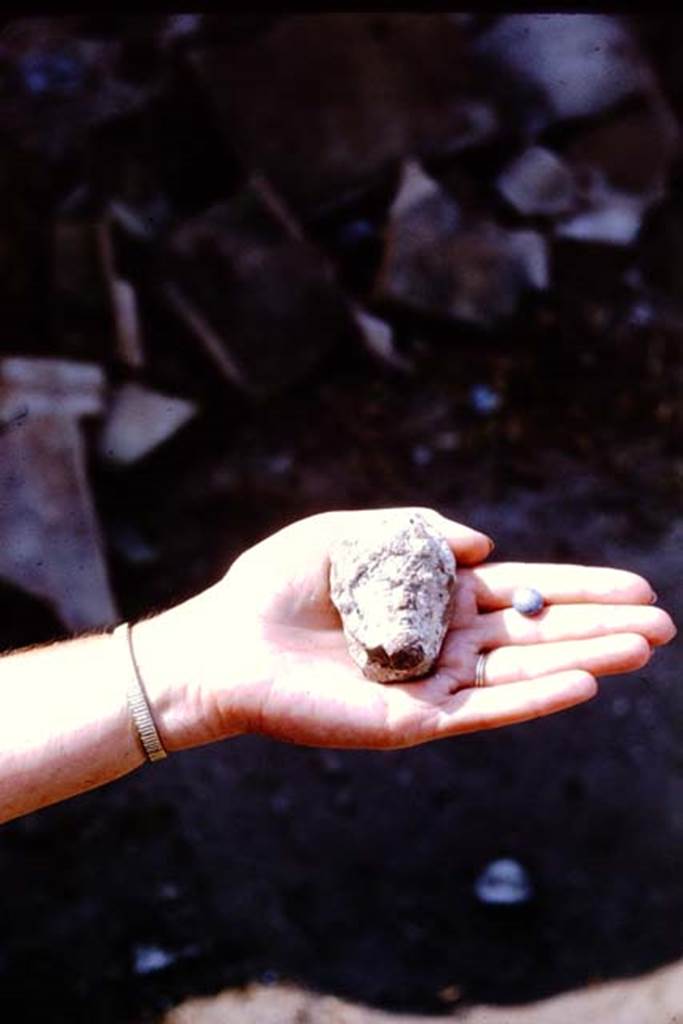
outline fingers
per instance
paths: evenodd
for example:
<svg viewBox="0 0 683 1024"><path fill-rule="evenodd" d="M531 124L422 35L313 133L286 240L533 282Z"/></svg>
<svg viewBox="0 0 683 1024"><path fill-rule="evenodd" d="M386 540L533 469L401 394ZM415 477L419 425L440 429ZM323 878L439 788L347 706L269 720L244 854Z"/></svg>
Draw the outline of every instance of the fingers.
<svg viewBox="0 0 683 1024"><path fill-rule="evenodd" d="M476 565L489 556L494 546L493 541L485 534L445 517L433 508L410 506L399 510L418 513L444 535L451 547L458 563L464 565ZM329 538L340 532L348 532L353 529L362 530L364 523L390 512L397 512L398 508L389 508L326 513L306 521L320 520ZM354 517L355 522L350 521L349 517Z"/></svg>
<svg viewBox="0 0 683 1024"><path fill-rule="evenodd" d="M588 672L595 677L617 674L642 668L650 659L652 651L649 644L643 636L633 633L624 633L590 639L523 646L501 647L491 652L486 658L485 685L495 685L536 678L578 669Z"/></svg>
<svg viewBox="0 0 683 1024"><path fill-rule="evenodd" d="M650 604L655 596L650 584L642 577L626 570L576 565L521 563L490 563L472 570L478 606L483 610L492 610L511 606L513 591L519 587L532 587L540 591L548 603L557 604L573 603Z"/></svg>
<svg viewBox="0 0 683 1024"><path fill-rule="evenodd" d="M620 633L640 633L653 647L669 642L677 632L667 613L655 607L638 605L570 604L547 606L539 616L531 618L522 615L512 608L479 616L473 630L482 650L493 649L513 644L536 644L585 639Z"/></svg>
<svg viewBox="0 0 683 1024"><path fill-rule="evenodd" d="M552 674L529 681L521 681L505 686L478 689L470 688L460 691L447 701L431 724L431 735L423 738L443 738L453 735L514 724L545 716L571 707L591 699L597 691L597 683L591 674L581 671Z"/></svg>
<svg viewBox="0 0 683 1024"><path fill-rule="evenodd" d="M459 564L466 565L476 565L488 557L494 548L494 543L488 535L464 525L449 519L432 509L426 508L416 508L413 510L420 513L438 529L447 539Z"/></svg>

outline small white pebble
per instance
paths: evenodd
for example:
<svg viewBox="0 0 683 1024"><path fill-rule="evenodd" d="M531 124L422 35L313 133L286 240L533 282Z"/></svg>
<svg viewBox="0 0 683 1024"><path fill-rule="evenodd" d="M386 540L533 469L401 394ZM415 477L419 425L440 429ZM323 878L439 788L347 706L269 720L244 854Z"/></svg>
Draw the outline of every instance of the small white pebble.
<svg viewBox="0 0 683 1024"><path fill-rule="evenodd" d="M143 975L149 974L163 969L174 963L177 958L175 954L164 950L160 947L148 945L139 945L134 947L134 970L136 974Z"/></svg>
<svg viewBox="0 0 683 1024"><path fill-rule="evenodd" d="M480 902L491 905L518 905L529 901L533 894L533 887L528 872L519 862L510 858L502 858L490 862L479 875L475 883L475 893Z"/></svg>

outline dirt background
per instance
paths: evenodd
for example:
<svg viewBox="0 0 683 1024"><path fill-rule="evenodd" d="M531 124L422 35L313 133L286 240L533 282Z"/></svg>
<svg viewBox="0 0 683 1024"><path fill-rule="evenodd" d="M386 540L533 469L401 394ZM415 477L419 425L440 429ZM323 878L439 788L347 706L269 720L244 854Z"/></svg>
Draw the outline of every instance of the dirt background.
<svg viewBox="0 0 683 1024"><path fill-rule="evenodd" d="M0 1007L6 1019L113 1024L153 1020L185 998L255 981L268 985L284 980L387 1010L442 1014L461 1004L522 1002L653 969L683 955L683 841L680 658L679 640L630 677L607 679L594 702L555 718L406 751L379 754L299 749L251 737L185 753L98 791L8 824L0 832ZM174 346L160 313L147 309L151 384L201 400L201 415L138 465L123 469L103 465L91 452L88 469L121 615L131 618L189 595L217 578L240 550L295 519L323 509L425 504L493 535L499 559L568 561L620 566L645 574L675 618L683 602L681 331L676 304L675 229L681 182L675 162L645 238L659 268L660 305L645 323L633 313L642 296L623 284L624 273L643 255L645 241L629 247L557 241L552 287L521 300L514 314L488 330L399 311L391 315L398 339L415 364L406 376L378 363L361 345L336 344L297 381L259 401L225 384L200 357ZM365 209L352 203L311 219L310 235L334 253L344 287L360 290L376 259L374 249L346 252L338 231ZM475 898L473 883L488 861L513 856L529 871L535 898L520 907L487 907ZM36 601L7 586L2 592L2 642L7 648L64 634L56 618ZM683 36L680 19L642 19L638 29L677 116L681 96L675 42ZM42 354L55 351L40 303L27 314L17 291L10 312L6 351ZM495 410L479 409L473 389L484 385L498 398ZM192 170L181 166L176 199L192 191ZM186 129L172 120L159 133L169 147ZM132 32L130 19L112 19L107 39ZM85 343L71 337L58 353L78 358ZM114 359L103 359L113 376L124 373ZM135 544L154 553L135 559ZM217 188L199 177L211 199ZM65 181L76 164L61 165Z"/></svg>

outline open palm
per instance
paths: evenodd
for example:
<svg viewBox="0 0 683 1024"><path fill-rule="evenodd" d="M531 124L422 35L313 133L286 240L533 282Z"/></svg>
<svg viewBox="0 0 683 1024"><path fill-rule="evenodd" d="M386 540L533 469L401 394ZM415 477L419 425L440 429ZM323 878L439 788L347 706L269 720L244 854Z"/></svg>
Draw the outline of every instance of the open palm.
<svg viewBox="0 0 683 1024"><path fill-rule="evenodd" d="M425 679L404 683L375 683L365 678L349 656L338 613L331 602L328 581L330 544L339 534L360 531L378 511L330 512L297 522L245 552L213 591L211 600L224 619L227 609L246 647L256 652L258 668L244 674L247 684L222 690L217 681L207 703L217 718L211 730L214 737L224 729L237 704L249 730L299 744L339 747L387 748L408 746L442 737L520 722L559 711L589 699L597 692L596 677L641 668L649 659L652 647L669 641L676 632L667 613L651 606L653 591L642 577L623 570L564 565L516 563L482 564L492 549L487 536L446 519L430 509L418 509L446 535L458 562L457 596L453 618L435 671ZM543 593L548 606L534 620L521 615L510 606L513 589L532 585ZM488 652L485 687L474 687L476 661L482 651ZM222 640L217 636L212 645L215 663Z"/></svg>

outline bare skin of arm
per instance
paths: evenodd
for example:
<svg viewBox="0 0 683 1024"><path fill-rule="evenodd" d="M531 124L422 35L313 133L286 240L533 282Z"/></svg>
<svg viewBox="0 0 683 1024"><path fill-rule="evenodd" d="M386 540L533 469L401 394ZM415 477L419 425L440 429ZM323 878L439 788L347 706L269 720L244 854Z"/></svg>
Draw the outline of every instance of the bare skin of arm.
<svg viewBox="0 0 683 1024"><path fill-rule="evenodd" d="M454 618L435 671L424 680L390 685L367 681L351 660L328 589L329 545L339 531L362 530L374 511L325 513L294 523L244 553L220 581L184 603L134 625L132 642L160 737L169 753L251 732L298 744L344 748L391 749L525 721L567 709L595 695L598 677L642 668L654 648L671 640L677 631L667 613L652 606L653 590L644 578L623 570L563 565L485 562L492 546L487 536L421 508L446 535L459 563L459 586ZM145 762L124 696L133 667L122 639L103 634L13 653L0 658L0 821L5 821L119 778ZM510 608L512 590L525 584L541 589L549 604L539 617L527 619ZM473 688L476 658L487 650L487 687Z"/></svg>

